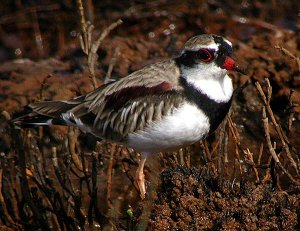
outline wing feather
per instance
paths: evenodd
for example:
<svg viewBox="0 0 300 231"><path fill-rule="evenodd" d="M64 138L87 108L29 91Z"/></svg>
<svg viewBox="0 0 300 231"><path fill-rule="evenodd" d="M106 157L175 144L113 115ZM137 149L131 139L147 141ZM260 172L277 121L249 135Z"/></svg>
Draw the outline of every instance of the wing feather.
<svg viewBox="0 0 300 231"><path fill-rule="evenodd" d="M93 128L93 133L100 137L104 137L108 139L121 142L126 138L129 133L137 132L154 123L159 121L170 114L183 103L183 98L182 94L171 92L167 94L172 94L172 97L166 97L166 95L156 95L149 97L136 98L134 102L127 102L132 106L123 107L116 111L112 110L108 113L106 117L97 121ZM122 120L120 116L128 112L127 118ZM168 105L168 108L164 107ZM130 114L129 112L130 107Z"/></svg>
<svg viewBox="0 0 300 231"><path fill-rule="evenodd" d="M33 118L32 124L34 125L35 121L47 121L52 119L60 124L70 124L70 119L75 123L80 122L80 128L102 138L118 141L124 140L128 134L142 129L150 123L160 120L167 115L182 102L182 87L178 82L179 70L173 59L168 61L157 63L146 67L118 81L104 85L93 91L85 95L66 101L39 102L29 105L30 113L25 116L21 123L28 119Z"/></svg>

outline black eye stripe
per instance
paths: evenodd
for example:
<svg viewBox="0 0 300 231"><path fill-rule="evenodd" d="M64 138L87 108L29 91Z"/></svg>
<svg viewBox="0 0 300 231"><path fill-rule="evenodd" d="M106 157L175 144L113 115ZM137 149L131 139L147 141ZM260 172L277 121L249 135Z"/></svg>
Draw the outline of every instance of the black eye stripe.
<svg viewBox="0 0 300 231"><path fill-rule="evenodd" d="M197 51L185 51L183 55L186 57L189 57L191 59L195 59L193 60L200 59L206 59L210 57L213 58L214 56L215 51L211 49L201 49Z"/></svg>
<svg viewBox="0 0 300 231"><path fill-rule="evenodd" d="M214 60L215 56L215 51L214 49L210 49L204 48L205 49L194 50L185 50L180 57L176 58L176 60L177 62L186 66L191 67L196 64L200 62L209 62ZM205 51L203 50L208 50L206 51L210 53L205 53Z"/></svg>

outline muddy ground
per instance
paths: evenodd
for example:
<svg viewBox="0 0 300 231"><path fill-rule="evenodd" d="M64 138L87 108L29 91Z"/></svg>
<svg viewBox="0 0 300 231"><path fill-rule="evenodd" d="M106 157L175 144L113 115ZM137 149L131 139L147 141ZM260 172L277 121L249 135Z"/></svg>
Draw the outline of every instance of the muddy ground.
<svg viewBox="0 0 300 231"><path fill-rule="evenodd" d="M57 127L20 130L14 129L10 121L26 104L39 100L67 99L87 92L93 89L86 55L82 52L78 38L81 28L76 2L70 1L31 1L27 3L13 0L0 4L0 108L1 113L0 134L0 230L300 230L300 66L300 22L298 1L163 1L105 1L84 3L86 16L95 26L93 37L97 38L112 22L122 19L123 23L113 30L101 43L95 70L98 86L102 85L107 75L114 79L121 78L145 65L177 55L186 40L197 34L212 33L224 36L234 44L234 53L240 64L247 69L248 75L230 73L236 89L230 116L215 133L202 142L172 153L164 153L154 156L146 162L147 196L145 200L141 200L133 183L139 155L131 150L108 143L72 128Z"/></svg>

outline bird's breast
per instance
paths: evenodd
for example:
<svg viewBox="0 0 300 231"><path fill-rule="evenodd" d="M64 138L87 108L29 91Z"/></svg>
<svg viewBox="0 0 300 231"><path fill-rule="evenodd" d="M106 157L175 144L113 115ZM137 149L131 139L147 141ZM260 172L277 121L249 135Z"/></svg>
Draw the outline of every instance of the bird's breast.
<svg viewBox="0 0 300 231"><path fill-rule="evenodd" d="M144 130L133 133L128 135L127 141L126 145L140 152L146 152L150 153L173 149L179 147L186 146L196 142L206 137L210 130L210 124L208 116L201 110L195 105L189 102L185 102L179 107L171 114L165 117L160 121L149 124Z"/></svg>

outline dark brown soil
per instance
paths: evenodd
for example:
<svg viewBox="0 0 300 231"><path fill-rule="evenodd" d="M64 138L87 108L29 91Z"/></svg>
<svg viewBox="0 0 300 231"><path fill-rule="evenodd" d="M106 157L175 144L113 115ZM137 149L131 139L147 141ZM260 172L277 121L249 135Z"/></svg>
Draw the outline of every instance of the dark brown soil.
<svg viewBox="0 0 300 231"><path fill-rule="evenodd" d="M152 214L149 226L154 230L295 230L299 229L299 210L300 202L299 187L285 191L278 191L270 184L255 184L253 181L243 180L237 182L222 178L221 176L215 177L213 173L209 169L205 168L198 169L179 166L176 168L170 168L164 171L161 175L161 189Z"/></svg>
<svg viewBox="0 0 300 231"><path fill-rule="evenodd" d="M148 64L176 55L188 37L204 33L220 34L234 43L234 53L241 66L247 69L248 75L230 73L236 90L231 112L232 126L227 122L203 143L198 143L177 152L160 154L153 157L146 162L147 199L141 200L133 183L133 178L139 157L137 153L96 139L90 135L81 133L77 130L59 127L19 130L14 129L8 118L18 113L24 105L37 100L68 99L85 93L93 89L87 66L87 59L81 49L77 35L80 30L80 20L75 2L69 1L27 1L0 2L0 111L6 111L0 115L0 230L300 230L300 222L300 41L299 34L300 28L299 5L298 1L171 1L89 1L84 5L86 13L95 25L95 38L112 22L122 17L123 24L110 33L100 46L96 68L97 84L102 84L113 58L116 60L111 78L118 79ZM268 112L269 138L280 163L275 163L266 140L266 134L262 120L262 109L264 105L255 83L260 83L265 94L269 90L266 79L270 82L272 92L269 104L275 119L284 135L285 145Z"/></svg>

